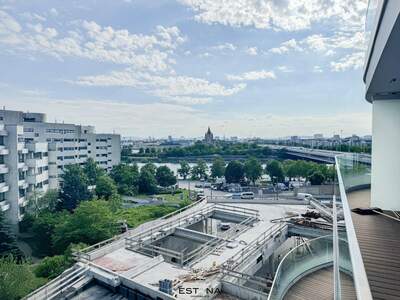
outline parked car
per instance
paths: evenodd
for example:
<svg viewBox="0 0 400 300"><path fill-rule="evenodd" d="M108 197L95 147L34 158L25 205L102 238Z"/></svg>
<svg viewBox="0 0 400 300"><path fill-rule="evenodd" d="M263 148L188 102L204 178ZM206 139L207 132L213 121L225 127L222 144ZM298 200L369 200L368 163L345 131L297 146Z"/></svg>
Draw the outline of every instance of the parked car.
<svg viewBox="0 0 400 300"><path fill-rule="evenodd" d="M254 199L254 193L252 192L243 192L240 194L240 198L243 199Z"/></svg>
<svg viewBox="0 0 400 300"><path fill-rule="evenodd" d="M312 199L312 195L307 193L298 193L297 195L297 199L300 200L308 200Z"/></svg>

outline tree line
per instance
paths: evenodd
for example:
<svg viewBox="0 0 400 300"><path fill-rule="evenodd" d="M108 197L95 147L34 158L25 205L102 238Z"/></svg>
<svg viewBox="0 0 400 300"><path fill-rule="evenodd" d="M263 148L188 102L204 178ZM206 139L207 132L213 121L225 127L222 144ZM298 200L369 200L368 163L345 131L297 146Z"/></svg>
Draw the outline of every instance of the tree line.
<svg viewBox="0 0 400 300"><path fill-rule="evenodd" d="M157 149L148 147L140 148L138 154L132 154L132 146L126 146L122 148L121 155L124 160L129 160L129 157L156 157L162 159L173 157L183 158L185 157L212 155L219 155L223 156L228 155L237 155L252 156L262 158L266 158L271 155L272 152L270 148L266 146L261 146L255 143L232 143L220 141L215 144L208 144L198 141L193 145L185 147L170 147Z"/></svg>
<svg viewBox="0 0 400 300"><path fill-rule="evenodd" d="M196 165L192 167L185 161L181 161L178 173L184 179L190 178L196 180L208 179L208 177L215 179L224 177L227 183L243 183L247 181L253 184L264 174L268 174L274 183L283 182L285 178L292 179L296 179L303 178L308 180L313 184L320 184L327 182L334 181L335 177L335 167L302 160L286 160L282 162L275 160L268 161L264 169L261 163L256 157L251 157L243 162L236 160L232 160L227 165L222 157L216 157L213 161L210 170L204 160L199 160Z"/></svg>

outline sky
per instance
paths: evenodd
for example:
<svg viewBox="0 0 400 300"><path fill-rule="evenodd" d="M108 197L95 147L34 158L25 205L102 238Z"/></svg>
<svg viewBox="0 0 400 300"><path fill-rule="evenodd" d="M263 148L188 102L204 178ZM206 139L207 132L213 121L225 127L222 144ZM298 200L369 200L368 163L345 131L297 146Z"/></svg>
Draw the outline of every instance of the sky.
<svg viewBox="0 0 400 300"><path fill-rule="evenodd" d="M305 136L320 133L329 136L336 134L371 134L371 105L365 101L362 77L365 51L364 22L368 0L134 0L36 1L0 0L0 105L8 109L48 113L48 121L95 125L97 132L117 132L124 136L147 137L185 136L194 137L203 135L209 125L216 136L263 137Z"/></svg>

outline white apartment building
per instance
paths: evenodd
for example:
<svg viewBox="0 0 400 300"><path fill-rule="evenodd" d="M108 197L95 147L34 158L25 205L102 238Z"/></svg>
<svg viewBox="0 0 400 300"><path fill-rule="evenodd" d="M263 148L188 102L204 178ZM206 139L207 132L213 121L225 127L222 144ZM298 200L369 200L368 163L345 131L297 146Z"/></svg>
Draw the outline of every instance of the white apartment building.
<svg viewBox="0 0 400 300"><path fill-rule="evenodd" d="M120 134L96 134L93 126L86 126L71 124L46 122L46 115L41 113L25 113L20 111L0 110L0 208L10 220L11 224L16 225L22 220L28 200L29 194L35 191L44 192L50 189L55 189L59 187L60 177L66 165L75 164L84 164L89 157L93 158L103 170L110 171L113 166L120 163Z"/></svg>

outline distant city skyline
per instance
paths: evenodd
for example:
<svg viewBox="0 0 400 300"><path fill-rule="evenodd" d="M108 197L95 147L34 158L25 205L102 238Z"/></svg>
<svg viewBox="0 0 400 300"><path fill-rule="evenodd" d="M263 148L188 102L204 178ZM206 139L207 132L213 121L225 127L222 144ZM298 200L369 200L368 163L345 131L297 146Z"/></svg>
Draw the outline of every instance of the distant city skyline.
<svg viewBox="0 0 400 300"><path fill-rule="evenodd" d="M364 23L367 0L315 1L302 0L274 1L256 1L242 0L222 1L200 0L117 1L89 0L84 2L22 1L0 0L0 62L4 71L0 75L0 105L12 110L37 111L46 113L51 121L92 124L100 131L114 131L126 136L202 136L206 127L210 125L219 136L274 137L309 134L315 132L331 135L340 133L365 135L371 132L371 107L363 99L362 67L365 48Z"/></svg>

